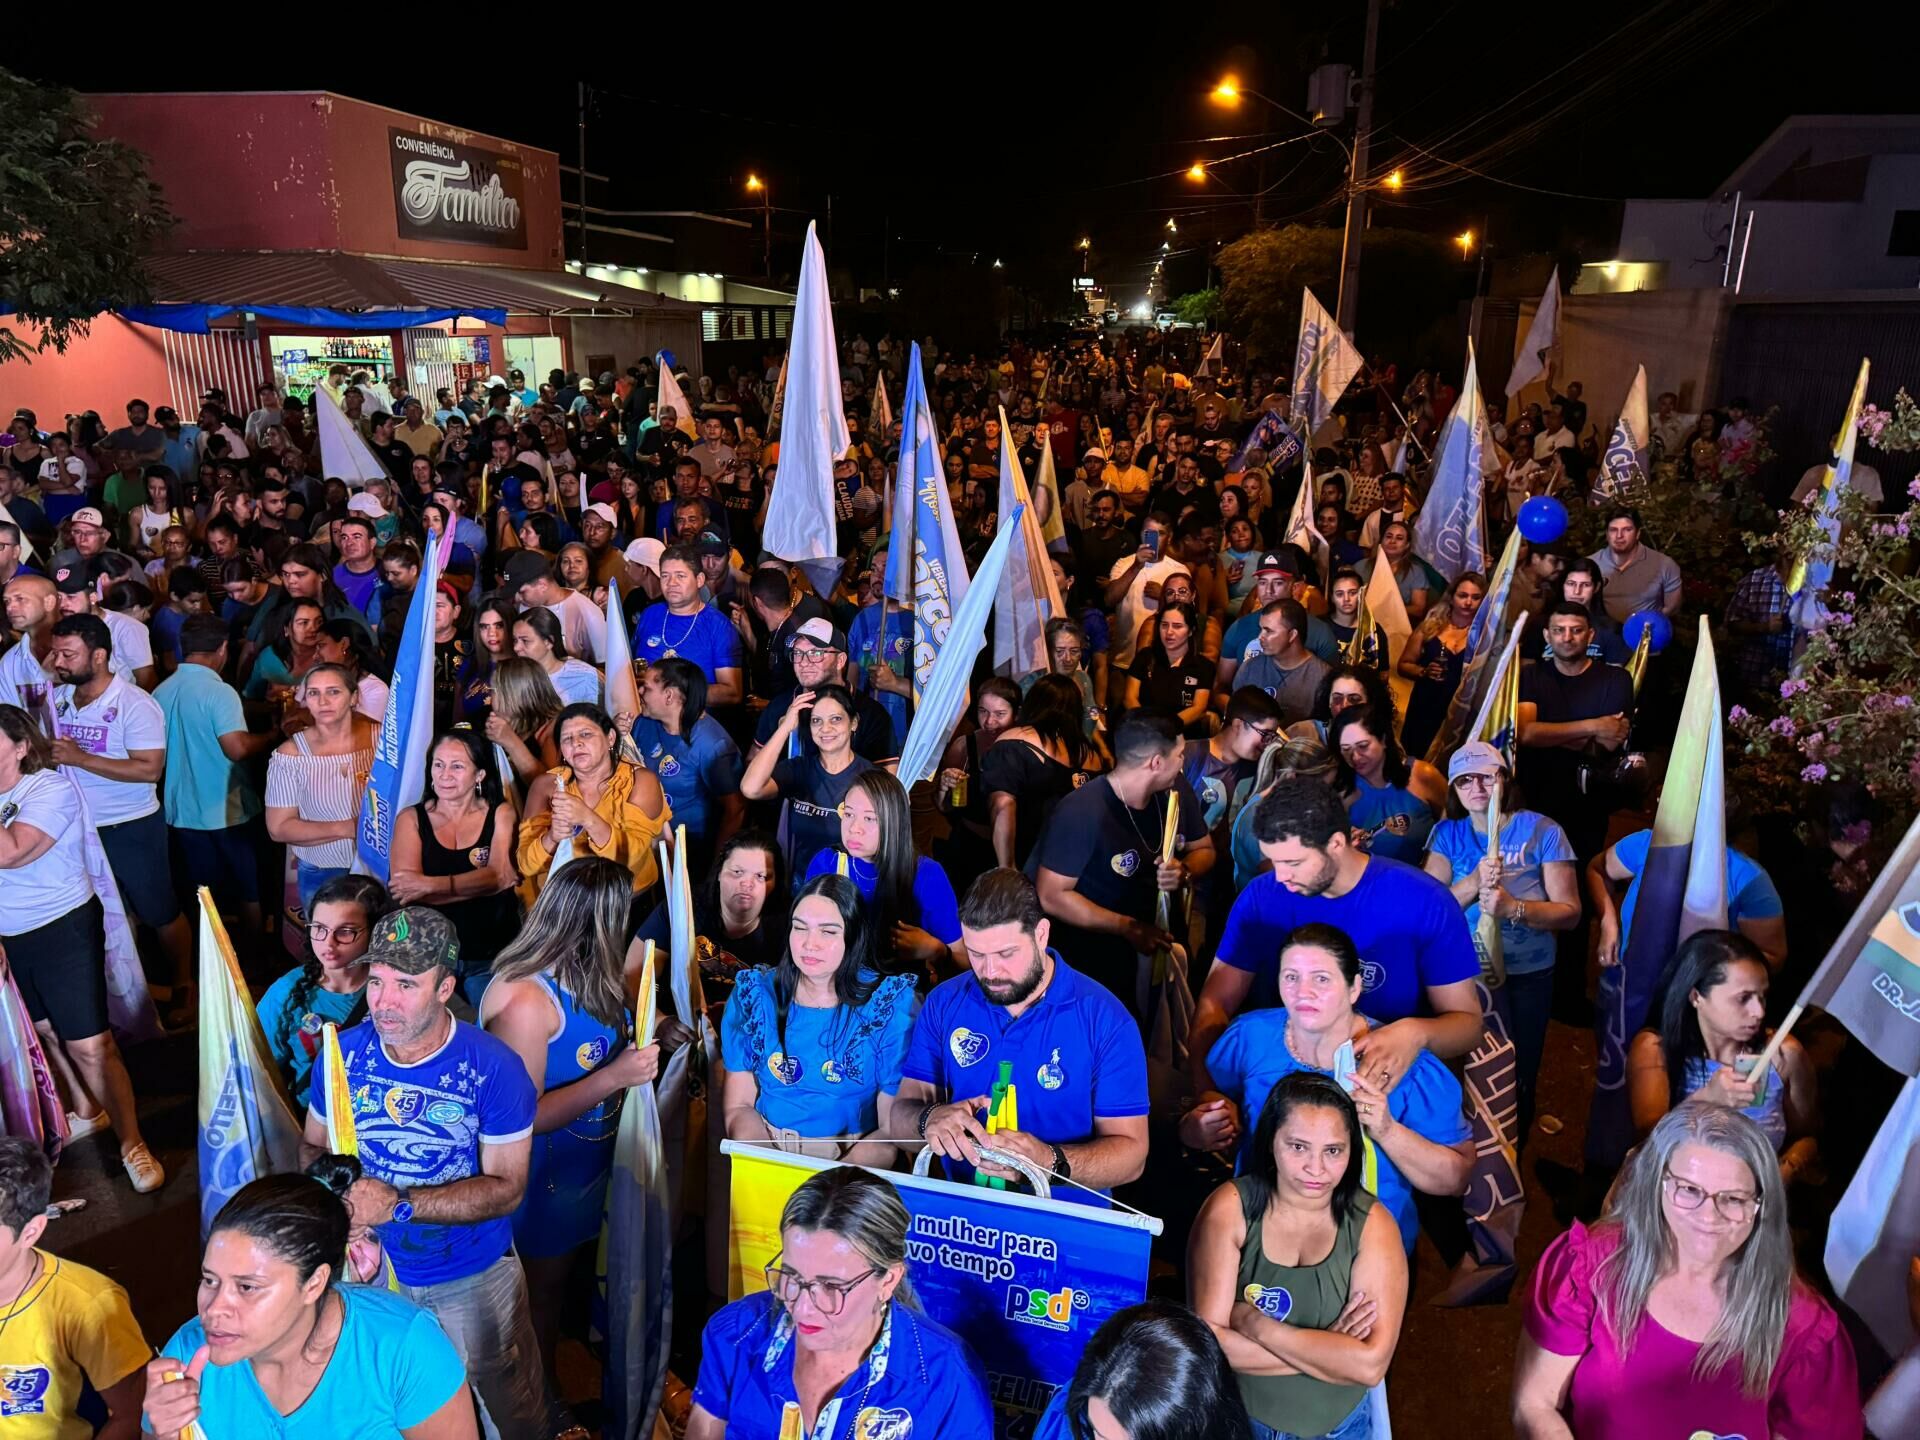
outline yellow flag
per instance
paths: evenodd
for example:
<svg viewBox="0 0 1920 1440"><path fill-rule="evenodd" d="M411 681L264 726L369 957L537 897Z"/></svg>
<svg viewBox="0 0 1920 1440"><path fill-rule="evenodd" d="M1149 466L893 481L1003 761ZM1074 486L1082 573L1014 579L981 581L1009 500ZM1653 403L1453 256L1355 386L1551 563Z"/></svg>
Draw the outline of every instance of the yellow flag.
<svg viewBox="0 0 1920 1440"><path fill-rule="evenodd" d="M323 1027L323 1071L326 1100L326 1124L329 1152L336 1154L358 1157L359 1149L351 1088L347 1078L336 1025L328 1021Z"/></svg>

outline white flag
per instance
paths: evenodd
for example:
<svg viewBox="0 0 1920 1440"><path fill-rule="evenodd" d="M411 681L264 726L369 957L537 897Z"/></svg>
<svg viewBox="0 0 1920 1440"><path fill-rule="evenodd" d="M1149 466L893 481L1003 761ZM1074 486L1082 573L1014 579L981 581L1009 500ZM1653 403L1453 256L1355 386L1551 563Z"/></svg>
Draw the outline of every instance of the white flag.
<svg viewBox="0 0 1920 1440"><path fill-rule="evenodd" d="M320 443L323 480L339 479L354 489L362 488L369 480L391 480L388 470L363 439L357 427L344 413L324 386L317 386L314 391L316 406L316 426Z"/></svg>
<svg viewBox="0 0 1920 1440"><path fill-rule="evenodd" d="M1554 355L1559 346L1560 289L1557 266L1552 273L1526 335L1517 354L1506 385L1506 395L1511 398L1526 385L1543 376L1549 376Z"/></svg>
<svg viewBox="0 0 1920 1440"><path fill-rule="evenodd" d="M1013 450L1004 406L1000 411L1000 486L997 512L1001 523L1018 525L999 583L994 612L994 669L1014 678L1049 668L1044 632L1047 621L1064 611L1022 469Z"/></svg>
<svg viewBox="0 0 1920 1440"><path fill-rule="evenodd" d="M843 562L837 553L834 463L850 447L823 252L811 222L805 240L788 356L789 366L780 440L780 464L768 506L763 538L764 549L781 559L802 565L821 595L829 594Z"/></svg>
<svg viewBox="0 0 1920 1440"><path fill-rule="evenodd" d="M1649 418L1647 398L1647 377L1644 365L1639 365L1635 376L1600 463L1601 483L1595 487L1595 495L1619 493L1628 487L1636 477L1645 475L1649 438Z"/></svg>
<svg viewBox="0 0 1920 1440"><path fill-rule="evenodd" d="M1356 348L1309 289L1303 291L1301 320L1292 385L1291 424L1297 433L1310 440L1329 418L1359 368L1362 362Z"/></svg>
<svg viewBox="0 0 1920 1440"><path fill-rule="evenodd" d="M1398 580L1384 554L1377 549L1372 562L1372 570L1363 600L1368 613L1385 637L1386 662L1385 675L1395 702L1396 714L1403 716L1411 693L1413 682L1399 674L1398 664L1413 629L1400 592Z"/></svg>
<svg viewBox="0 0 1920 1440"><path fill-rule="evenodd" d="M1317 570L1319 587L1324 594L1329 586L1330 547L1325 537L1318 531L1313 519L1315 485L1311 462L1305 464L1303 475L1283 537L1283 543L1296 545L1306 554Z"/></svg>
<svg viewBox="0 0 1920 1440"><path fill-rule="evenodd" d="M1215 336L1200 365L1197 374L1204 376L1218 376L1223 369L1224 359L1223 353L1224 333Z"/></svg>
<svg viewBox="0 0 1920 1440"><path fill-rule="evenodd" d="M672 362L666 351L656 357L658 382L656 409L656 417L669 407L675 410L675 427L691 438L697 438L698 433L692 408L673 371Z"/></svg>

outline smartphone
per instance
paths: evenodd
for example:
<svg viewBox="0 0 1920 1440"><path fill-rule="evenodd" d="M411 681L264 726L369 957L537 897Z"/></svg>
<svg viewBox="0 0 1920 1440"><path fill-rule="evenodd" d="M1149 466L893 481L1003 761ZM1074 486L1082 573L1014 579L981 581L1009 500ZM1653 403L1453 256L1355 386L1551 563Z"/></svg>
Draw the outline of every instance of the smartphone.
<svg viewBox="0 0 1920 1440"><path fill-rule="evenodd" d="M1351 1094L1354 1088L1354 1078L1357 1072L1357 1067L1353 1043L1349 1040L1343 1042L1336 1051L1333 1067L1334 1078L1344 1091Z"/></svg>
<svg viewBox="0 0 1920 1440"><path fill-rule="evenodd" d="M1161 558L1162 551L1163 533L1159 531L1153 531L1144 536L1142 541L1143 547L1149 551L1152 560L1156 561Z"/></svg>
<svg viewBox="0 0 1920 1440"><path fill-rule="evenodd" d="M1735 1072L1743 1079L1748 1079L1752 1077L1763 1056L1757 1054L1737 1056L1734 1062ZM1764 1102L1767 1097L1770 1084L1770 1071L1761 1077L1756 1093L1756 1104Z"/></svg>

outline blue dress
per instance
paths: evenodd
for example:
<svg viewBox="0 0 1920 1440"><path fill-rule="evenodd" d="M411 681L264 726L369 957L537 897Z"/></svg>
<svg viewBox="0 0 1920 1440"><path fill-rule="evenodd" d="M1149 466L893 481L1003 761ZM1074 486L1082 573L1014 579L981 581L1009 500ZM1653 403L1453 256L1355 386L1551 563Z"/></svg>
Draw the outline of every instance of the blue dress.
<svg viewBox="0 0 1920 1440"><path fill-rule="evenodd" d="M1349 806L1349 818L1353 829L1367 833L1367 840L1358 847L1371 854L1402 861L1417 867L1423 865L1427 839L1435 824L1435 817L1429 805L1402 786L1373 787L1356 775L1354 797Z"/></svg>
<svg viewBox="0 0 1920 1440"><path fill-rule="evenodd" d="M788 1009L783 1040L779 1027L772 966L742 972L728 1001L721 1028L722 1059L729 1072L752 1073L759 1089L755 1107L769 1126L815 1137L867 1134L877 1126L878 1095L897 1093L918 1006L912 975L881 977L864 1005L815 1008L793 1004Z"/></svg>
<svg viewBox="0 0 1920 1440"><path fill-rule="evenodd" d="M622 1097L614 1096L599 1103L557 1130L533 1136L526 1192L513 1220L515 1246L524 1257L561 1256L599 1236ZM543 1089L550 1091L579 1080L599 1067L624 1046L627 1036L594 1017L545 973L534 977L546 991L563 1022L559 1033L549 1041Z"/></svg>

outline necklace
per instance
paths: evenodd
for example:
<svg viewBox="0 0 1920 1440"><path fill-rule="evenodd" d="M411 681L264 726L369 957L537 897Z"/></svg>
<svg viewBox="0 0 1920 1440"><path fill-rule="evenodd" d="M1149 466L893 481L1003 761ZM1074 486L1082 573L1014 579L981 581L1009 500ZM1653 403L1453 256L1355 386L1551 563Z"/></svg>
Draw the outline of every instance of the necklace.
<svg viewBox="0 0 1920 1440"><path fill-rule="evenodd" d="M700 612L697 608L694 613L687 618L685 627L677 640L667 633L667 621L674 617L670 607L662 621L662 637L664 644L663 658L676 658L678 646L685 644L700 617Z"/></svg>
<svg viewBox="0 0 1920 1440"><path fill-rule="evenodd" d="M1310 1056L1302 1053L1302 1047L1296 1043L1292 1017L1289 1017L1283 1032L1284 1043L1289 1053L1295 1060L1316 1070L1331 1072L1331 1065L1320 1065Z"/></svg>
<svg viewBox="0 0 1920 1440"><path fill-rule="evenodd" d="M1146 836L1140 829L1134 815L1133 809L1117 791L1113 789L1109 779L1109 788L1119 802L1131 828L1140 840L1146 854L1157 859L1159 852L1158 846L1149 841ZM1148 805L1141 807L1151 812L1151 799L1149 796ZM1169 791L1169 804L1173 803Z"/></svg>
<svg viewBox="0 0 1920 1440"><path fill-rule="evenodd" d="M17 1312L28 1288L30 1288L42 1269L36 1252L29 1252L28 1273L15 1295L4 1316L0 1316L0 1339L3 1339L6 1329Z"/></svg>

